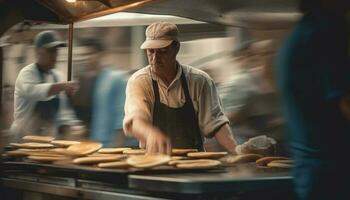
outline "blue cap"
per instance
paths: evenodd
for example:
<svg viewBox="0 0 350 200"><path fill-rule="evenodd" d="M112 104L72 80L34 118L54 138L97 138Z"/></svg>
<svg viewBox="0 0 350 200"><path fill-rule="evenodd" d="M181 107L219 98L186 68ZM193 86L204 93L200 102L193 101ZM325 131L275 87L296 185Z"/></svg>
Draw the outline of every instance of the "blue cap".
<svg viewBox="0 0 350 200"><path fill-rule="evenodd" d="M37 34L34 40L34 45L38 48L46 48L61 47L65 47L66 45L66 43L62 41L61 40L57 32L55 31L51 31L44 31Z"/></svg>

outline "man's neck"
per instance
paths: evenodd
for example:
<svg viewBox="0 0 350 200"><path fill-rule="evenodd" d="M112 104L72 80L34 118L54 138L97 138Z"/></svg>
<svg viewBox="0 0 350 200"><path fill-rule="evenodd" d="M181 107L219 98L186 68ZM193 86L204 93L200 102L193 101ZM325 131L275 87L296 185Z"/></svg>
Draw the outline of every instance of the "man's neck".
<svg viewBox="0 0 350 200"><path fill-rule="evenodd" d="M178 67L176 61L173 66L168 68L164 70L158 70L158 71L154 69L153 70L160 79L164 82L166 86L169 86L175 78L177 73Z"/></svg>
<svg viewBox="0 0 350 200"><path fill-rule="evenodd" d="M37 62L36 65L40 71L45 73L49 72L50 69L44 65L41 64Z"/></svg>

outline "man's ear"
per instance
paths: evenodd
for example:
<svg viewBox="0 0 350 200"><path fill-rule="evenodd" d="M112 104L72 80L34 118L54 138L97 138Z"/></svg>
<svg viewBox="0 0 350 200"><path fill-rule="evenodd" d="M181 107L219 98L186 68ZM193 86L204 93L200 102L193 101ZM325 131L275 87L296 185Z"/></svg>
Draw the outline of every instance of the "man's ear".
<svg viewBox="0 0 350 200"><path fill-rule="evenodd" d="M180 47L180 42L177 41L175 42L176 54L178 54Z"/></svg>

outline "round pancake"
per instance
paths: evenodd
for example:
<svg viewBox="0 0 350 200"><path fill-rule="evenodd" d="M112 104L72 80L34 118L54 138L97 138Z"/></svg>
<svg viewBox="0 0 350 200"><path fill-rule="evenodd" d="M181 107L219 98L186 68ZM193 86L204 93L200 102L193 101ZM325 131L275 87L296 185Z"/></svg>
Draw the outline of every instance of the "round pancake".
<svg viewBox="0 0 350 200"><path fill-rule="evenodd" d="M240 155L230 156L225 158L223 161L226 163L231 164L243 163L254 162L262 157L261 155L255 154L242 154Z"/></svg>
<svg viewBox="0 0 350 200"><path fill-rule="evenodd" d="M185 156L188 154L186 153L194 152L198 152L198 149L172 149L172 155L179 156Z"/></svg>
<svg viewBox="0 0 350 200"><path fill-rule="evenodd" d="M191 152L193 153L189 153L186 155L190 158L215 158L213 159L217 158L220 158L225 156L229 153L225 152Z"/></svg>
<svg viewBox="0 0 350 200"><path fill-rule="evenodd" d="M54 137L48 136L41 136L30 135L22 137L22 141L23 140L27 142L31 142L44 143L49 143L55 139Z"/></svg>
<svg viewBox="0 0 350 200"><path fill-rule="evenodd" d="M123 169L128 168L131 166L125 161L116 161L114 162L109 162L103 163L99 163L97 166L101 168L116 168Z"/></svg>
<svg viewBox="0 0 350 200"><path fill-rule="evenodd" d="M123 154L132 155L143 155L147 152L146 151L145 149L128 149L130 150L125 150L124 149Z"/></svg>
<svg viewBox="0 0 350 200"><path fill-rule="evenodd" d="M203 163L201 162L206 163L214 160L210 159L193 159L191 160L172 160L167 163L170 165L174 165L174 166L178 164L186 164L199 163Z"/></svg>
<svg viewBox="0 0 350 200"><path fill-rule="evenodd" d="M294 163L294 161L289 159L285 160L276 160L269 162L269 163L273 162L271 163L280 163L289 164L293 165Z"/></svg>
<svg viewBox="0 0 350 200"><path fill-rule="evenodd" d="M125 157L126 159L127 155L125 154L114 154L100 153L94 153L86 156L91 157L103 157L114 156L118 155L119 157L121 155Z"/></svg>
<svg viewBox="0 0 350 200"><path fill-rule="evenodd" d="M57 157L55 156L28 156L27 158L31 160L42 162L52 162L62 160L64 160L68 158L64 156Z"/></svg>
<svg viewBox="0 0 350 200"><path fill-rule="evenodd" d="M104 153L108 154L119 153L123 153L123 151L132 149L130 148L103 148L99 150L98 153Z"/></svg>
<svg viewBox="0 0 350 200"><path fill-rule="evenodd" d="M268 167L279 168L292 168L293 166L294 165L284 163L272 162L271 162L267 164Z"/></svg>
<svg viewBox="0 0 350 200"><path fill-rule="evenodd" d="M79 144L81 143L77 141L63 140L55 140L51 141L51 144L55 144L53 145L63 147L68 147L75 144Z"/></svg>
<svg viewBox="0 0 350 200"><path fill-rule="evenodd" d="M77 158L73 160L73 163L78 164L92 164L108 162L117 161L122 159L126 157L123 155L114 155L114 156L96 157L85 157Z"/></svg>
<svg viewBox="0 0 350 200"><path fill-rule="evenodd" d="M176 167L182 169L208 169L217 167L221 165L221 162L217 160L212 160L204 162L199 162L187 163L177 164Z"/></svg>
<svg viewBox="0 0 350 200"><path fill-rule="evenodd" d="M132 166L138 168L149 168L157 166L162 165L169 162L171 159L171 157L167 155L134 155L136 156L132 156L127 159L127 163Z"/></svg>
<svg viewBox="0 0 350 200"><path fill-rule="evenodd" d="M15 150L11 151L7 151L6 153L6 156L13 157L23 157L28 156L28 152L23 151L19 150Z"/></svg>
<svg viewBox="0 0 350 200"><path fill-rule="evenodd" d="M52 148L49 149L47 148L33 149L29 149L21 148L16 150L27 152L47 152L52 150Z"/></svg>
<svg viewBox="0 0 350 200"><path fill-rule="evenodd" d="M61 157L64 155L60 154L59 154L55 152L46 151L48 152L26 152L28 156L34 156L49 157Z"/></svg>
<svg viewBox="0 0 350 200"><path fill-rule="evenodd" d="M184 156L183 156L171 156L171 161L178 160L183 160L188 158Z"/></svg>
<svg viewBox="0 0 350 200"><path fill-rule="evenodd" d="M66 151L62 150L61 150L64 154L72 156L81 156L93 153L99 150L102 146L102 144L101 143L89 142L80 142L82 143L72 145L67 148Z"/></svg>
<svg viewBox="0 0 350 200"><path fill-rule="evenodd" d="M256 164L261 165L265 165L270 162L276 160L286 160L289 158L285 157L270 156L268 157L263 157L257 160L256 159Z"/></svg>
<svg viewBox="0 0 350 200"><path fill-rule="evenodd" d="M54 145L47 143L36 143L32 142L30 143L10 143L11 146L19 148L38 149L41 148L53 148L54 146Z"/></svg>

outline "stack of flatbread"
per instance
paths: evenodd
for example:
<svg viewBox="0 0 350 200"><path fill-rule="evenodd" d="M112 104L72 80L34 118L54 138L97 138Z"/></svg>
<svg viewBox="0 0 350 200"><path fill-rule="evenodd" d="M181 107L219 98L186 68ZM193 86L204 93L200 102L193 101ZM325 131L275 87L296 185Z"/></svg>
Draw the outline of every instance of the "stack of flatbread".
<svg viewBox="0 0 350 200"><path fill-rule="evenodd" d="M161 154L157 155L134 155L129 157L126 161L129 165L134 167L137 168L150 168L162 165L168 163L171 159L171 157L167 155L164 155Z"/></svg>
<svg viewBox="0 0 350 200"><path fill-rule="evenodd" d="M238 164L245 163L254 162L259 159L264 157L258 154L242 154L240 155L231 155L226 157L220 160L224 163L228 165L234 164Z"/></svg>
<svg viewBox="0 0 350 200"><path fill-rule="evenodd" d="M194 152L198 152L198 149L172 149L172 153L170 153L174 156L185 156L189 153Z"/></svg>
<svg viewBox="0 0 350 200"><path fill-rule="evenodd" d="M56 153L58 150L58 152L67 156L74 157L78 157L85 156L89 154L91 154L99 150L102 146L102 144L101 143L91 142L81 142L78 144L74 144L69 146L68 148L56 149Z"/></svg>
<svg viewBox="0 0 350 200"><path fill-rule="evenodd" d="M82 142L66 140L55 140L55 138L47 136L25 136L23 139L24 143L12 143L11 145L17 149L7 152L7 155L13 157L24 157L33 161L58 164L64 163L65 164L89 165L104 168L120 169L133 168L149 169L159 166L164 166L173 167L181 169L206 169L218 167L222 164L219 160L215 160L227 155L227 152L200 152L196 149L172 149L171 156L167 155L146 155L146 149L118 148L102 148L102 144L94 142Z"/></svg>
<svg viewBox="0 0 350 200"><path fill-rule="evenodd" d="M191 158L200 159L217 159L228 155L228 153L226 152L189 152L191 153L187 153L187 157Z"/></svg>
<svg viewBox="0 0 350 200"><path fill-rule="evenodd" d="M256 161L257 166L263 167L280 168L292 168L294 163L294 161L286 157L270 156L268 157L264 157L257 160Z"/></svg>
<svg viewBox="0 0 350 200"><path fill-rule="evenodd" d="M177 167L175 168L186 169L208 169L217 167L221 165L222 164L220 161L211 159L192 159L190 160L173 160L168 162L168 164Z"/></svg>
<svg viewBox="0 0 350 200"><path fill-rule="evenodd" d="M67 157L63 155L53 151L52 150L55 146L55 145L51 143L53 142L55 138L48 136L36 136L28 135L30 136L25 136L21 139L25 142L21 143L11 143L9 144L17 150L9 151L5 154L11 157L25 157L31 160L41 162L53 162L55 161L68 159Z"/></svg>

